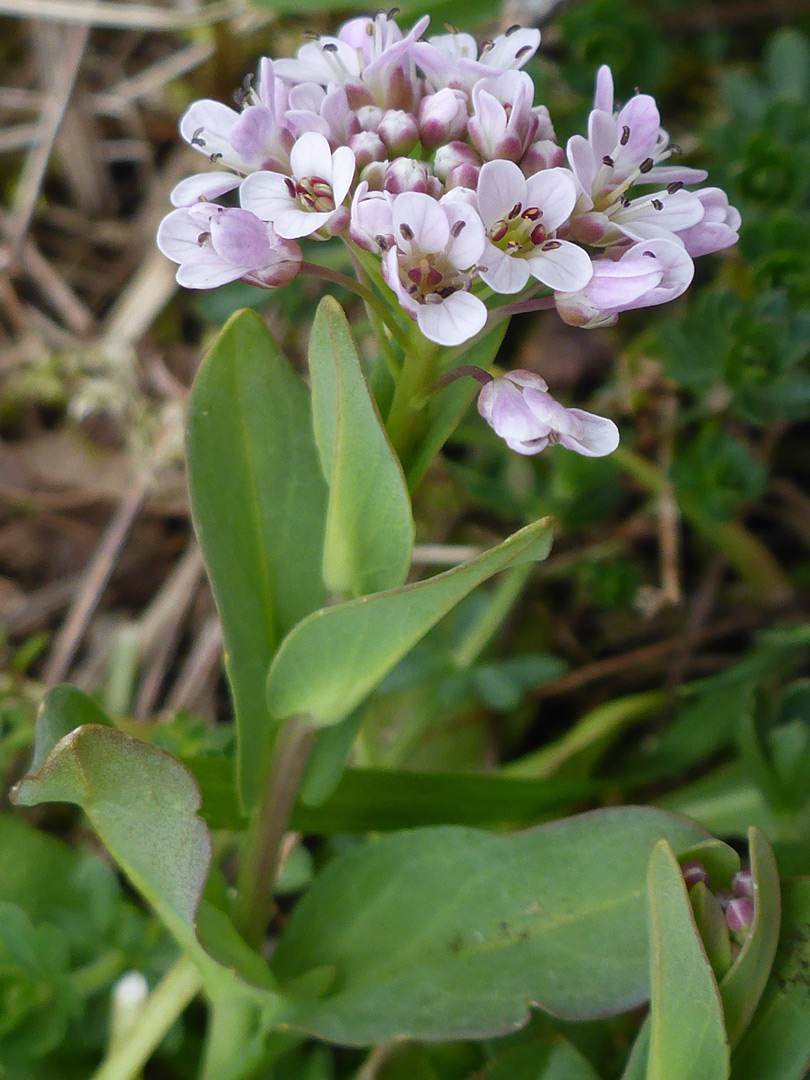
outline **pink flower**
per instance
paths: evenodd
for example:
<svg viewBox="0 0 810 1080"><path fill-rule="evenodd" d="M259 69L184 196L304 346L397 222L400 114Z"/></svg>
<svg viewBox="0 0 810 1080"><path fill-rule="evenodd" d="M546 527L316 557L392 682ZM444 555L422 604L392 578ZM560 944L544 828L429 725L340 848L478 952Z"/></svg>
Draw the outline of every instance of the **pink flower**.
<svg viewBox="0 0 810 1080"><path fill-rule="evenodd" d="M349 146L341 146L333 153L326 138L319 133L309 132L297 140L290 154L292 177L270 172L253 173L245 179L240 188L240 200L243 208L251 211L263 220L271 222L279 235L291 239L310 235L317 232L336 232L345 226L349 216L342 205L349 191L355 171L355 158Z"/></svg>
<svg viewBox="0 0 810 1080"><path fill-rule="evenodd" d="M538 129L539 119L532 107L534 87L531 78L524 72L509 70L496 77L483 79L476 83L472 92L473 113L468 124L470 142L486 161L504 158L518 162L533 140Z"/></svg>
<svg viewBox="0 0 810 1080"><path fill-rule="evenodd" d="M619 258L606 256L593 261L593 276L586 286L576 292L555 294L556 307L562 319L571 325L589 328L616 324L619 312L663 304L679 296L688 288L694 273L694 264L683 246L675 240L654 239L628 247Z"/></svg>
<svg viewBox="0 0 810 1080"><path fill-rule="evenodd" d="M413 55L416 62L425 73L430 84L435 88L452 87L470 92L479 79L522 67L535 54L540 42L540 31L513 26L504 34L482 47L480 57L477 43L471 34L455 32L431 37L427 42L417 42L413 48Z"/></svg>
<svg viewBox="0 0 810 1080"><path fill-rule="evenodd" d="M565 408L550 396L545 380L532 372L517 369L487 383L481 390L478 401L478 412L512 450L524 455L534 455L556 442L587 457L600 457L611 453L619 445L619 432L613 421L582 410Z"/></svg>
<svg viewBox="0 0 810 1080"><path fill-rule="evenodd" d="M383 277L409 316L417 322L424 336L440 345L458 345L476 335L486 324L487 310L483 302L469 291L475 265L484 250L485 240L483 226L477 214L467 203L460 201L438 202L425 193L406 192L395 197L391 205L393 245L385 253L382 266Z"/></svg>
<svg viewBox="0 0 810 1080"><path fill-rule="evenodd" d="M556 238L556 230L565 223L573 209L576 198L576 186L572 173L559 167L536 173L527 180L518 166L510 161L498 160L484 164L480 172L477 191L478 209L486 231L486 246L479 275L497 293L517 293L525 287L531 276L552 289L574 292L584 287L593 274L591 259L583 249L570 242Z"/></svg>
<svg viewBox="0 0 810 1080"><path fill-rule="evenodd" d="M715 187L708 187L695 193L705 209L701 220L690 227L680 230L677 235L692 258L719 251L736 243L741 222L741 216L738 210L730 204L725 192Z"/></svg>
<svg viewBox="0 0 810 1080"><path fill-rule="evenodd" d="M301 252L297 243L278 237L272 227L244 209L223 207L199 202L191 207L174 210L162 220L157 236L158 248L171 260L180 264L176 276L178 283L186 287L199 289L212 288L241 278L263 286L276 287L286 284L297 275L301 262Z"/></svg>

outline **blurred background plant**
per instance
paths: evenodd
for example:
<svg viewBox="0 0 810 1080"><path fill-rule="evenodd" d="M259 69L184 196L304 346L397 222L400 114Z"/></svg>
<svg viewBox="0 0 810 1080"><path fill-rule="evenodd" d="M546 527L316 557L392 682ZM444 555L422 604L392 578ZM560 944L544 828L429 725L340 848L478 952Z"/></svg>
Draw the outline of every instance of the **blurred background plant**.
<svg viewBox="0 0 810 1080"><path fill-rule="evenodd" d="M530 71L557 121L560 142L583 125L598 64L612 64L620 100L639 87L654 94L686 161L706 165L744 217L739 248L699 262L699 283L666 314L629 314L613 330L578 332L546 313L515 318L498 358L502 366L527 368L621 424L623 445L614 457L588 461L558 448L531 459L513 456L472 411L416 495L418 574L455 561L549 512L559 521L554 554L544 565L510 571L439 625L334 737L354 744L354 765L370 770L499 775L553 781L546 803L485 809L470 824L522 825L592 806L649 801L687 814L732 841L757 824L774 844L782 873L810 874L810 455L810 4L679 0L408 1L401 22L422 12L488 35L517 21L542 26L544 38ZM306 30L325 31L355 12L341 4L276 0L119 4L106 0L0 0L3 19L0 172L8 206L0 218L0 499L0 624L0 777L7 792L31 754L34 715L45 686L67 679L96 696L124 729L155 741L190 763L202 784L211 825L229 821L210 761L232 748L220 630L189 521L181 455L185 398L201 351L228 314L246 305L259 309L288 354L302 365L319 284L303 279L274 295L237 283L204 295L177 291L171 265L154 250L154 233L173 183L196 166L176 135L177 117L196 96L229 98L261 55L289 54ZM132 900L70 807L11 814L4 803L0 824L0 1076L32 1080L85 1077L105 1044L110 987L132 967L154 982L173 954L157 923ZM376 1077L466 1077L485 1062L484 1048L468 1044L429 1049L413 1046L380 1059ZM577 1042L607 1077L616 1076L633 1027L624 1020L578 1031ZM200 1036L193 1013L165 1039L156 1076L187 1077ZM350 819L344 832L298 852L284 886L293 894L329 854L353 842ZM359 1059L295 1050L289 1076L349 1075ZM456 819L451 794L418 817L405 805L391 825ZM363 311L348 294L340 296L364 342ZM552 1023L543 1018L529 1032L546 1035Z"/></svg>

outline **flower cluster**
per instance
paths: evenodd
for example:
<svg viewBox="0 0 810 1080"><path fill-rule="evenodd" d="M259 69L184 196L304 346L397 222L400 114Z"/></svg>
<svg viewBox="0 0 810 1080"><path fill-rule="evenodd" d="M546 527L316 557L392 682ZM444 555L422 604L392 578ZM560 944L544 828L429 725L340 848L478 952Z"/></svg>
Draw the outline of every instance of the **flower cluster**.
<svg viewBox="0 0 810 1080"><path fill-rule="evenodd" d="M267 288L287 283L301 268L300 238L342 238L377 287L435 344L456 347L480 333L491 319L506 315L505 295L524 306L554 306L566 322L583 328L613 324L621 311L661 304L682 294L693 278L693 258L734 244L740 216L719 188L686 189L705 180L705 172L672 163L674 152L653 98L639 93L617 111L610 69L600 68L587 136L573 136L565 150L558 145L547 107L535 104L533 80L522 68L539 47L540 31L515 27L480 48L470 35L454 31L426 38L428 16L403 33L390 13L350 20L336 34L306 41L294 59L261 60L255 80L247 80L236 109L212 100L196 101L181 119L181 135L218 168L183 180L171 194L175 209L162 223L157 240L162 251L179 265L178 282L203 289L240 278ZM545 437L514 435L512 442L527 448ZM518 383L497 392L511 402Z"/></svg>

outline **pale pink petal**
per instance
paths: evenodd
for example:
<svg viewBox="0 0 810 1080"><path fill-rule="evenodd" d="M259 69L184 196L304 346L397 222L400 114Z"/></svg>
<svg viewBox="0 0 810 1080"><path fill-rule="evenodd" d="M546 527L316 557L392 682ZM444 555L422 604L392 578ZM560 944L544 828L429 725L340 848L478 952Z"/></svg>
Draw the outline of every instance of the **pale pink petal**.
<svg viewBox="0 0 810 1080"><path fill-rule="evenodd" d="M335 205L340 206L343 202L350 188L355 173L355 158L351 149L347 146L339 146L332 157L331 174L331 180Z"/></svg>
<svg viewBox="0 0 810 1080"><path fill-rule="evenodd" d="M539 30L532 28L522 28L509 34L499 35L494 41L492 46L482 55L481 60L490 67L498 69L505 69L525 65L536 52L541 40L541 34Z"/></svg>
<svg viewBox="0 0 810 1080"><path fill-rule="evenodd" d="M573 171L583 190L590 196L598 165L592 149L586 138L580 135L575 135L570 138L567 145L567 157Z"/></svg>
<svg viewBox="0 0 810 1080"><path fill-rule="evenodd" d="M616 122L617 129L621 132L628 127L629 133L622 149L622 153L640 162L654 145L660 128L660 115L654 98L645 94L637 94L629 100L619 113Z"/></svg>
<svg viewBox="0 0 810 1080"><path fill-rule="evenodd" d="M659 165L654 167L645 175L644 182L651 184L662 184L667 185L674 182L689 184L701 183L707 179L708 175L707 170L675 165Z"/></svg>
<svg viewBox="0 0 810 1080"><path fill-rule="evenodd" d="M450 239L445 252L449 262L458 269L465 270L473 266L479 260L485 249L486 239L483 225L477 212L464 201L457 199L440 204L447 218L450 228Z"/></svg>
<svg viewBox="0 0 810 1080"><path fill-rule="evenodd" d="M177 184L170 193L170 200L175 207L188 207L201 200L213 200L238 187L242 181L241 177L232 173L218 172L209 172L188 177Z"/></svg>
<svg viewBox="0 0 810 1080"><path fill-rule="evenodd" d="M479 270L479 277L496 293L510 295L520 292L527 284L531 274L529 264L526 259L512 256L494 246L488 241L481 261L486 268Z"/></svg>
<svg viewBox="0 0 810 1080"><path fill-rule="evenodd" d="M597 73L593 108L612 114L614 106L614 88L612 74L610 67L605 64L600 67Z"/></svg>
<svg viewBox="0 0 810 1080"><path fill-rule="evenodd" d="M485 226L489 228L497 221L506 217L517 203L527 206L527 182L518 165L513 162L504 160L495 160L484 164L480 170L477 190L478 206L480 214Z"/></svg>
<svg viewBox="0 0 810 1080"><path fill-rule="evenodd" d="M486 325L487 309L483 302L468 292L458 291L438 303L420 304L417 316L418 325L425 336L440 345L452 346L461 344L477 334Z"/></svg>
<svg viewBox="0 0 810 1080"><path fill-rule="evenodd" d="M226 210L211 221L211 240L215 251L225 260L235 265L245 265L255 269L267 265L271 257L271 247L268 236L267 227L258 217L244 209L233 208Z"/></svg>
<svg viewBox="0 0 810 1080"><path fill-rule="evenodd" d="M242 208L250 211L263 220L273 222L278 214L294 205L287 187L287 178L277 173L262 171L249 175L242 183L240 189L240 201Z"/></svg>
<svg viewBox="0 0 810 1080"><path fill-rule="evenodd" d="M298 180L315 176L323 179L330 184L332 180L332 153L327 140L323 135L317 132L307 132L297 140L290 153L290 159L293 175Z"/></svg>
<svg viewBox="0 0 810 1080"><path fill-rule="evenodd" d="M159 249L166 257L175 262L181 263L188 258L199 248L199 236L206 231L206 227L192 217L186 209L179 209L169 213L160 223L157 233L157 245Z"/></svg>
<svg viewBox="0 0 810 1080"><path fill-rule="evenodd" d="M407 292L402 284L399 271L398 251L394 246L384 255L381 268L383 279L396 296L405 311L413 318L417 317L420 306Z"/></svg>
<svg viewBox="0 0 810 1080"><path fill-rule="evenodd" d="M221 259L212 249L200 250L199 257L180 266L176 275L177 282L183 287L197 289L210 289L236 280L252 269L244 266L236 266Z"/></svg>
<svg viewBox="0 0 810 1080"><path fill-rule="evenodd" d="M523 369L512 369L503 377L520 387L532 387L541 391L548 391L548 386L545 380L537 373Z"/></svg>
<svg viewBox="0 0 810 1080"><path fill-rule="evenodd" d="M522 391L506 378L497 378L483 388L479 396L479 411L499 437L516 442L524 442L547 435L552 428L538 421L527 404Z"/></svg>
<svg viewBox="0 0 810 1080"><path fill-rule="evenodd" d="M393 230L397 245L407 254L414 250L429 253L437 253L444 250L450 238L447 215L434 198L424 193L412 192L405 192L396 196L393 205Z"/></svg>
<svg viewBox="0 0 810 1080"><path fill-rule="evenodd" d="M180 120L180 131L183 138L197 149L208 155L214 153L233 154L229 139L233 127L241 115L222 103L211 99L203 99L193 102ZM195 134L202 129L198 137L204 141L204 145L192 142Z"/></svg>
<svg viewBox="0 0 810 1080"><path fill-rule="evenodd" d="M594 264L594 276L583 291L597 309L604 311L625 309L635 305L637 301L659 285L663 277L663 269L654 257L631 256L625 255L619 262L600 261Z"/></svg>
<svg viewBox="0 0 810 1080"><path fill-rule="evenodd" d="M267 147L275 131L276 125L273 115L265 108L257 105L244 110L232 128L230 136L231 146L247 164L255 163L262 164L267 151Z"/></svg>
<svg viewBox="0 0 810 1080"><path fill-rule="evenodd" d="M610 454L618 447L620 440L619 429L612 420L578 409L567 410L579 421L578 430L574 433L560 436L560 444L587 457L601 457Z"/></svg>
<svg viewBox="0 0 810 1080"><path fill-rule="evenodd" d="M569 170L562 168L552 168L536 173L526 181L526 191L527 205L540 208L543 213L541 223L548 233L552 233L569 218L576 202L577 192L575 179Z"/></svg>
<svg viewBox="0 0 810 1080"><path fill-rule="evenodd" d="M617 128L616 120L612 115L599 111L594 111L590 114L588 127L590 144L596 161L600 163L603 156L613 154L619 140L619 132Z"/></svg>
<svg viewBox="0 0 810 1080"><path fill-rule="evenodd" d="M287 208L276 214L272 222L277 234L284 239L298 239L312 234L325 225L335 212L314 212L302 210L288 204Z"/></svg>
<svg viewBox="0 0 810 1080"><path fill-rule="evenodd" d="M537 249L526 259L531 274L539 281L553 290L565 292L577 291L585 287L593 276L593 265L588 253L577 245L567 241L554 240Z"/></svg>

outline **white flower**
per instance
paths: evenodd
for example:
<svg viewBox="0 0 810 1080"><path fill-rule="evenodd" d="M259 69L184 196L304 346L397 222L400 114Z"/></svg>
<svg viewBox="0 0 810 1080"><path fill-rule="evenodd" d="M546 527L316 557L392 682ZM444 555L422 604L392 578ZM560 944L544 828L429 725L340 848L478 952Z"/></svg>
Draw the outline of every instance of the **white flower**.
<svg viewBox="0 0 810 1080"><path fill-rule="evenodd" d="M486 324L487 310L483 302L468 291L477 261L484 250L485 240L483 226L475 210L464 201L438 202L429 195L416 192L406 192L395 197L391 205L393 246L384 255L382 267L383 277L409 315L416 321L425 337L441 345L458 345L477 334Z"/></svg>
<svg viewBox="0 0 810 1080"><path fill-rule="evenodd" d="M332 153L327 140L321 133L309 132L297 140L290 153L292 177L270 172L256 172L246 178L240 189L241 205L265 221L271 222L279 236L291 239L306 236L322 230L337 232L348 216L342 205L349 191L355 171L355 158L348 146L341 146Z"/></svg>
<svg viewBox="0 0 810 1080"><path fill-rule="evenodd" d="M512 450L524 455L535 455L550 445L558 443L587 457L600 457L611 453L619 445L619 432L613 421L579 409L567 409L550 396L546 382L540 376L528 371L517 369L491 381L482 388L478 401L478 412Z"/></svg>
<svg viewBox="0 0 810 1080"><path fill-rule="evenodd" d="M479 79L522 67L533 56L540 44L540 30L514 27L482 47L480 57L477 43L472 35L456 31L432 37L426 42L417 42L413 48L414 58L434 88L451 87L469 92Z"/></svg>
<svg viewBox="0 0 810 1080"><path fill-rule="evenodd" d="M483 281L498 293L517 293L525 287L531 275L549 288L573 292L584 287L592 276L592 262L584 250L571 242L556 239L556 231L569 217L576 201L576 184L570 172L562 167L543 170L526 179L518 165L504 160L485 163L480 171L477 193L478 209L486 231L486 247L479 272Z"/></svg>

